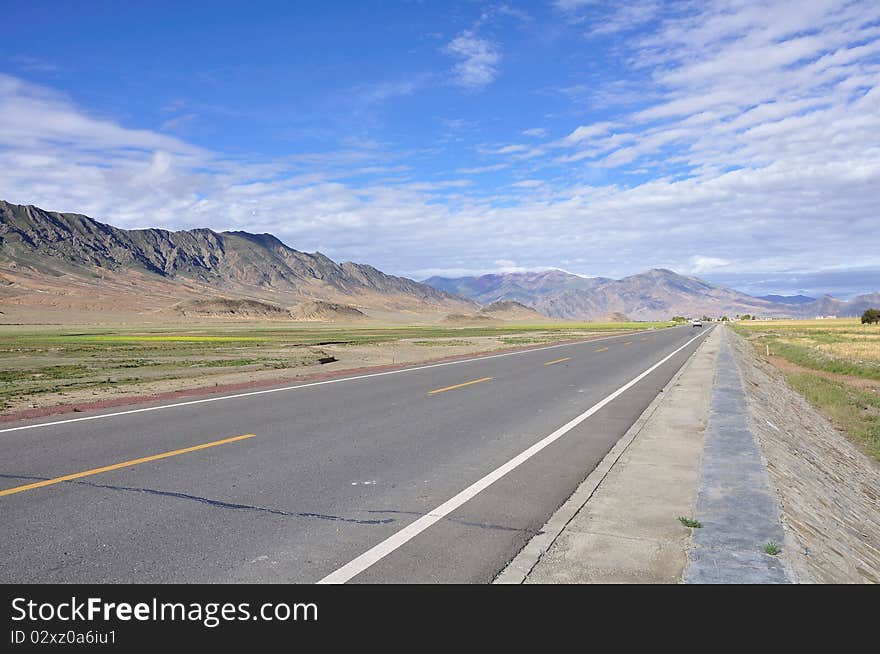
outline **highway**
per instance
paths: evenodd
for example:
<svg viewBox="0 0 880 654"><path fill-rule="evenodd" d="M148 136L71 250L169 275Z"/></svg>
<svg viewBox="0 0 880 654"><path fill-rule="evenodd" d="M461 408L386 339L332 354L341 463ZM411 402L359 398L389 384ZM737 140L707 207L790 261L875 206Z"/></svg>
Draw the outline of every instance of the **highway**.
<svg viewBox="0 0 880 654"><path fill-rule="evenodd" d="M0 425L0 582L34 582L489 583L569 496L649 404L712 329L682 326L457 361L163 405L149 405Z"/></svg>

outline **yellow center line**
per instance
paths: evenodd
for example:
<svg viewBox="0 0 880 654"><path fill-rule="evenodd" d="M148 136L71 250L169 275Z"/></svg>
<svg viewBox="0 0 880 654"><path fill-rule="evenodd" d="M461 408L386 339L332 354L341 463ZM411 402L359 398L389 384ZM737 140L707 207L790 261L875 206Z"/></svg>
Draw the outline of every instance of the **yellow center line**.
<svg viewBox="0 0 880 654"><path fill-rule="evenodd" d="M149 462L225 444L252 438L256 434L245 434L194 446L145 457L131 460L85 471L7 489L0 490L0 496L4 496L77 479L135 465Z"/></svg>
<svg viewBox="0 0 880 654"><path fill-rule="evenodd" d="M475 384L488 381L489 381L495 378L491 377L486 377L471 381L430 391L429 394L435 394L445 392L451 390L456 389Z"/></svg>
<svg viewBox="0 0 880 654"><path fill-rule="evenodd" d="M570 360L573 358L571 357L564 357L566 358L562 358L544 363L545 366L553 365L559 363Z"/></svg>
<svg viewBox="0 0 880 654"><path fill-rule="evenodd" d="M625 341L624 346L628 346L633 344L633 342L631 341L627 342L626 343Z"/></svg>
<svg viewBox="0 0 880 654"><path fill-rule="evenodd" d="M608 350L610 348L606 347L604 347L602 348L596 349L595 352L603 352Z"/></svg>

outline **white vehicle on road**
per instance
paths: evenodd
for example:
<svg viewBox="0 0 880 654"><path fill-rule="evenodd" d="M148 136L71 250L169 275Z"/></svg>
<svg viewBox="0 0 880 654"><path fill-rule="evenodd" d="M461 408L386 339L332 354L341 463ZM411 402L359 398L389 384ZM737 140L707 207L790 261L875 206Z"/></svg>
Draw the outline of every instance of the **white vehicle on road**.
<svg viewBox="0 0 880 654"><path fill-rule="evenodd" d="M699 319L693 319L691 322L692 327L702 327L702 321Z"/></svg>

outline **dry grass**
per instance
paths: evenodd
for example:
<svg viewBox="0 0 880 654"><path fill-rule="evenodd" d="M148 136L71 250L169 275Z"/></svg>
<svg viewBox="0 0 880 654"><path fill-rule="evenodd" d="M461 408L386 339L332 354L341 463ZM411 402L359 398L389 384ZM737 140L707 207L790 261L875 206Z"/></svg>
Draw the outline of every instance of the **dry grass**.
<svg viewBox="0 0 880 654"><path fill-rule="evenodd" d="M793 363L810 369L872 379L880 379L880 324L864 325L856 318L848 319L792 321L746 321L735 324L737 331L764 350L768 347L772 353L780 356Z"/></svg>
<svg viewBox="0 0 880 654"><path fill-rule="evenodd" d="M789 364L779 363L790 385L803 395L868 454L880 461L880 390L880 383L874 385L872 381L880 382L880 325L862 325L858 319L742 322L735 326L736 330L752 342L760 356L770 350L772 361L779 356Z"/></svg>
<svg viewBox="0 0 880 654"><path fill-rule="evenodd" d="M822 343L817 345L818 349L832 357L846 359L858 362L880 362L880 336L870 338L865 338L865 340L839 343Z"/></svg>

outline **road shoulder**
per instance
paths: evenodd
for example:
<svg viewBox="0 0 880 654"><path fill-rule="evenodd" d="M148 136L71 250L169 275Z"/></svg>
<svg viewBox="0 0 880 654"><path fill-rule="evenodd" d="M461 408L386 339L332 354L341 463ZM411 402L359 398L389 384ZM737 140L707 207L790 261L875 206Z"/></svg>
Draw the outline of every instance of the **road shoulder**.
<svg viewBox="0 0 880 654"><path fill-rule="evenodd" d="M677 517L693 515L700 476L700 466L720 338L720 329L710 334L676 375L566 503L554 514L542 530L496 578L495 583L677 583L686 565L690 534Z"/></svg>

